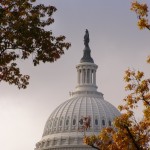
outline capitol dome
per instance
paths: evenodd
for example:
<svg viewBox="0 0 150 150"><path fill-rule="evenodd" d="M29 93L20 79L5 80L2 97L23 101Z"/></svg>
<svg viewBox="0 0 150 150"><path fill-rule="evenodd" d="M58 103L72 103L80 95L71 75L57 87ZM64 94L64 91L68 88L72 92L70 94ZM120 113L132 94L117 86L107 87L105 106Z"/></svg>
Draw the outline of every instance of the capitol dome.
<svg viewBox="0 0 150 150"><path fill-rule="evenodd" d="M84 43L85 47L84 51L83 56L80 61L80 64L76 66L78 75L78 83L76 87L75 92L70 93L71 98L58 106L52 113L48 119L45 125L43 134L42 138L36 145L35 150L92 150L94 149L84 144L83 141L84 134L85 134L83 126L85 117L90 118L90 127L86 131L86 135L91 135L95 134L97 135L104 127L108 127L113 125L112 123L115 117L120 115L119 111L111 104L104 99L102 93L97 91L96 80L96 71L98 66L95 64L90 54L91 51L89 47L89 34L87 29L84 38Z"/></svg>

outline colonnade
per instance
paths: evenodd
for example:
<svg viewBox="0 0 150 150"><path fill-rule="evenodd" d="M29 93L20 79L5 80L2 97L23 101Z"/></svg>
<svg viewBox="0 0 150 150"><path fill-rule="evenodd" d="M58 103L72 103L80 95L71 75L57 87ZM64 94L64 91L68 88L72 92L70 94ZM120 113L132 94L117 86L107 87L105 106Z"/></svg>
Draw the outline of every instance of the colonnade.
<svg viewBox="0 0 150 150"><path fill-rule="evenodd" d="M78 80L77 80L79 85L85 84L89 84L96 85L96 69L90 68L79 68L81 67L77 68L78 76Z"/></svg>

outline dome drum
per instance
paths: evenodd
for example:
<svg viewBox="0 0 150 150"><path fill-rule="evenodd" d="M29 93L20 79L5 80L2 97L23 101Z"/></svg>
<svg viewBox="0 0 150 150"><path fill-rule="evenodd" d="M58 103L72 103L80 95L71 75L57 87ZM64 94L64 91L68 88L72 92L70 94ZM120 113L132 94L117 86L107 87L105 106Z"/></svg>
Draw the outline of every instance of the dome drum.
<svg viewBox="0 0 150 150"><path fill-rule="evenodd" d="M83 143L83 132L82 134L80 133L79 132L78 137L75 133L73 137L72 133L70 137L70 135L63 136L65 135L59 137L59 136L56 138L52 137L54 138L50 138L44 139L36 144L36 149L34 150L42 150L49 149L49 148L53 150L53 149L58 150L62 149L63 150L65 149L66 150L66 149L71 150L79 150L80 147L80 149L84 148L82 149L86 148L86 150L87 150L88 147L90 149L88 150L93 150L93 149ZM87 133L87 135L90 135L95 133L89 133L91 132ZM95 134L97 134L96 132Z"/></svg>
<svg viewBox="0 0 150 150"><path fill-rule="evenodd" d="M95 97L103 99L103 94L100 92L94 91L90 91L89 89L89 92L86 88L86 90L80 91L70 92L70 96L72 97L81 96L86 96L87 95L89 97L94 97L97 98ZM78 88L78 87L77 86L77 88ZM85 89L85 88L84 87L84 89Z"/></svg>

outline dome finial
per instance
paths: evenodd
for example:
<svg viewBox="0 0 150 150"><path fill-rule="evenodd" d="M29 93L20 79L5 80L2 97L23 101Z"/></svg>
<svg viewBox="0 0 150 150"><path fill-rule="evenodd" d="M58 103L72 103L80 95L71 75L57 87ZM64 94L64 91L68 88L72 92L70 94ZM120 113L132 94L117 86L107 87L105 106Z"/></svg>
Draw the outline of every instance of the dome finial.
<svg viewBox="0 0 150 150"><path fill-rule="evenodd" d="M84 44L87 48L89 45L89 40L90 42L89 37L89 31L86 29L84 37Z"/></svg>
<svg viewBox="0 0 150 150"><path fill-rule="evenodd" d="M84 44L85 46L83 56L80 61L82 63L83 62L87 62L94 63L93 59L92 58L90 53L91 51L89 45L89 41L90 41L89 37L89 33L87 29L86 29L84 37Z"/></svg>

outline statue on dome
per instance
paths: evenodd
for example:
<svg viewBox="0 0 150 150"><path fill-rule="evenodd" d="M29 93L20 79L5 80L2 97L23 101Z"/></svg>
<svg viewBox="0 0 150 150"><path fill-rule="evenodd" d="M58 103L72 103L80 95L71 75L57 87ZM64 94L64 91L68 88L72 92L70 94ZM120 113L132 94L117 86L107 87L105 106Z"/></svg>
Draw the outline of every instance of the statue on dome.
<svg viewBox="0 0 150 150"><path fill-rule="evenodd" d="M89 33L87 29L86 29L84 37L84 44L87 48L89 45Z"/></svg>

